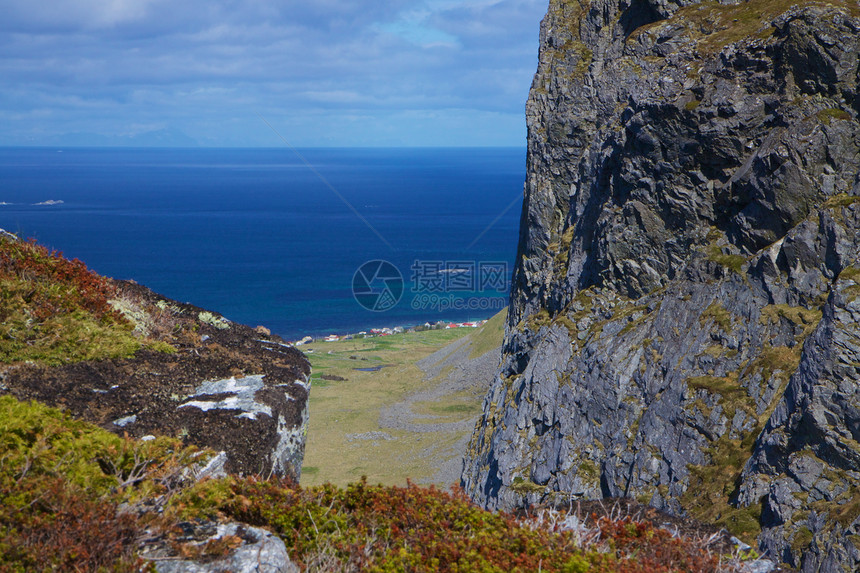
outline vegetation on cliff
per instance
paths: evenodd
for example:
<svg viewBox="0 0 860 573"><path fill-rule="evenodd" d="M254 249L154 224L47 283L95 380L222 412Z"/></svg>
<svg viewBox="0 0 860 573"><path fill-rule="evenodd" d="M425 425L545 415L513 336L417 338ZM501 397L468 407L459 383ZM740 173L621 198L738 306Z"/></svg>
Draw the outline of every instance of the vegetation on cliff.
<svg viewBox="0 0 860 573"><path fill-rule="evenodd" d="M111 300L117 296L116 286L109 280L89 270L82 261L65 259L62 254L37 244L0 236L0 362L11 363L26 361L35 361L52 365L87 360L128 357L144 346L166 351L174 350L171 346L135 334L134 325L112 307Z"/></svg>

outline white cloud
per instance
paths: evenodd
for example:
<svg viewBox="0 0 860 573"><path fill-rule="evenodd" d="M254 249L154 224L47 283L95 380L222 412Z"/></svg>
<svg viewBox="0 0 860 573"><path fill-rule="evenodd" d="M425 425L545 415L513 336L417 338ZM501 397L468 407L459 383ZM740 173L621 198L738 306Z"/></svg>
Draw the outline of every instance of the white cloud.
<svg viewBox="0 0 860 573"><path fill-rule="evenodd" d="M254 144L254 132L232 127L257 110L270 110L283 117L319 119L304 138L311 141L351 145L413 140L438 141L453 126L475 124L474 134L487 133L496 116L500 132L486 142L520 142L523 107L537 59L538 23L546 8L546 0L381 0L374 2L349 0L285 1L276 3L262 0L192 0L168 5L166 0L56 0L50 3L16 0L0 0L0 109L13 125L0 128L0 143L15 143L12 134L91 131L112 135L129 132L131 125L173 126L210 145ZM363 125L364 131L341 129L344 124ZM41 120L46 109L51 112L50 121ZM433 114L436 121L425 120L422 113ZM258 136L257 142L268 142L268 136Z"/></svg>

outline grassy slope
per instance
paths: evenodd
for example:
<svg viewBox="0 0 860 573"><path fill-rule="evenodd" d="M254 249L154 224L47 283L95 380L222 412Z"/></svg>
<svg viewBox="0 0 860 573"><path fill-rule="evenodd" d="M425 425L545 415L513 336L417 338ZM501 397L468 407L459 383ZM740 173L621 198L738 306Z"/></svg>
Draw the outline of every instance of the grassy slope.
<svg viewBox="0 0 860 573"><path fill-rule="evenodd" d="M430 480L436 471L439 457L463 438L464 432L436 431L418 432L379 427L380 412L410 395L438 384L438 379L428 380L415 363L466 335L474 353L480 355L501 345L504 311L476 331L471 329L432 330L381 337L334 342L318 342L302 347L312 363L313 372L310 402L310 420L302 478L303 485L314 485L326 482L343 485L365 476L373 483L404 485L407 478L419 481ZM426 426L455 423L479 414L482 397L468 393L446 394L437 400L416 404L415 411L425 416L421 421ZM363 372L355 369L385 366L377 372ZM338 376L346 381L323 380L322 376Z"/></svg>

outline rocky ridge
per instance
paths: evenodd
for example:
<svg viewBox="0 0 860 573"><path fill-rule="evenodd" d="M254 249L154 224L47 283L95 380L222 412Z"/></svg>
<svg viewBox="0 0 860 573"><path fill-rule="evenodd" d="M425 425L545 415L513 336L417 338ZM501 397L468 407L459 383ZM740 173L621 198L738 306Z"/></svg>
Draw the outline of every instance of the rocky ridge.
<svg viewBox="0 0 860 573"><path fill-rule="evenodd" d="M724 527L759 546L769 557L809 571L851 571L860 567L860 265L860 133L858 88L860 43L860 11L857 4L752 0L735 4L619 0L552 1L542 25L539 64L527 105L528 167L518 255L500 371L491 388L469 447L462 482L472 498L491 508L607 497L633 497L660 510L689 515Z"/></svg>
<svg viewBox="0 0 860 573"><path fill-rule="evenodd" d="M115 433L143 439L164 436L179 438L185 443L224 452L212 473L275 475L299 481L307 429L310 364L302 354L262 327L255 329L229 321L218 314L194 306L167 299L132 281L118 281L85 274L84 280L106 281L110 305L119 321L109 328L133 330L133 338L148 342L130 355L66 361L20 360L0 364L0 394L9 394L20 400L33 400L66 410L76 417ZM13 234L1 240L17 241ZM92 341L80 340L79 345L89 345ZM16 331L8 336L24 336Z"/></svg>

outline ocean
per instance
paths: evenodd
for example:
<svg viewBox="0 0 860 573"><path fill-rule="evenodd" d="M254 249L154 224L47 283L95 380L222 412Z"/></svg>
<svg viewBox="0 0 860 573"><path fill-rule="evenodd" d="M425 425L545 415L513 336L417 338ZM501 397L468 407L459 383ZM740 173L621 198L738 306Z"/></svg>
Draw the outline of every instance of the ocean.
<svg viewBox="0 0 860 573"><path fill-rule="evenodd" d="M168 297L219 312L231 320L253 326L264 325L287 339L441 321L469 321L490 317L507 304L510 277L516 251L525 167L525 148L286 149L0 148L0 227L84 261L93 270L115 278L132 279Z"/></svg>

